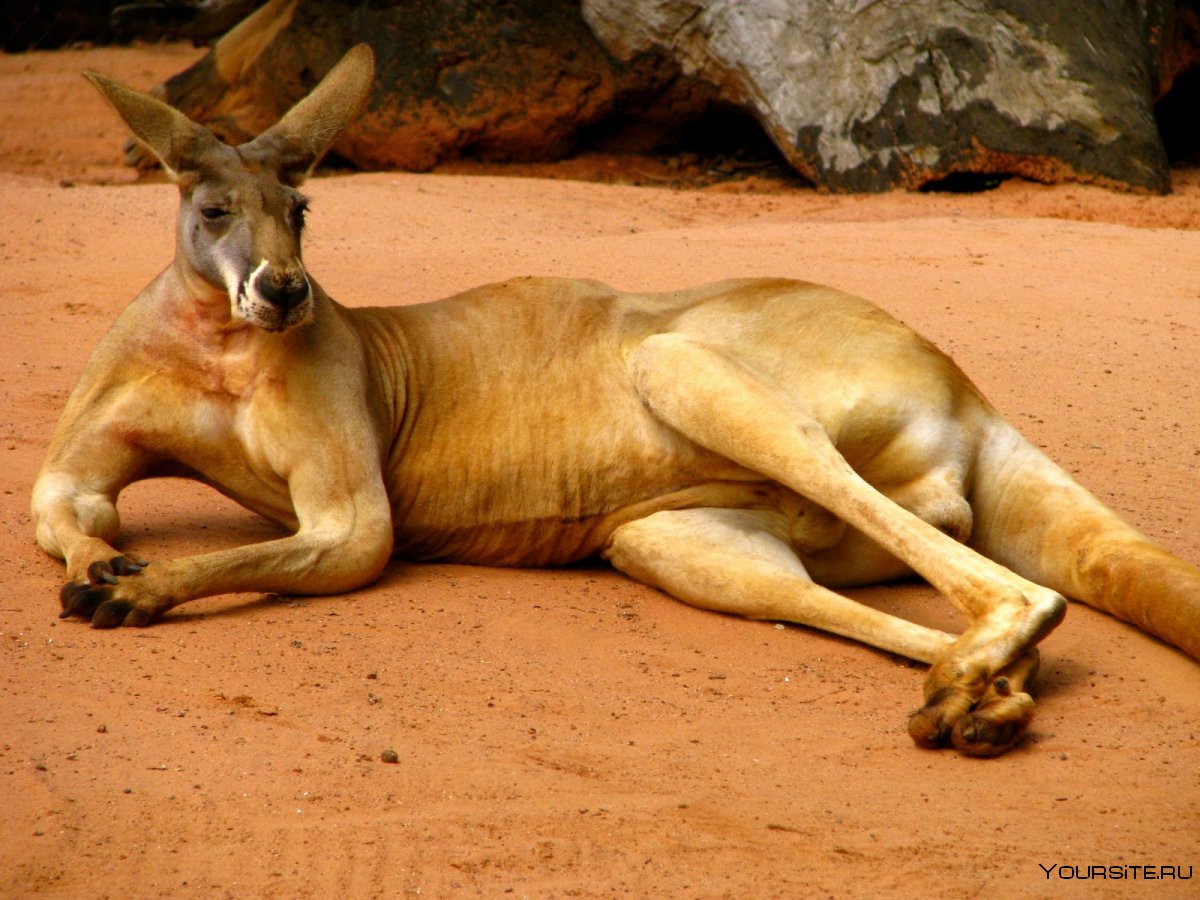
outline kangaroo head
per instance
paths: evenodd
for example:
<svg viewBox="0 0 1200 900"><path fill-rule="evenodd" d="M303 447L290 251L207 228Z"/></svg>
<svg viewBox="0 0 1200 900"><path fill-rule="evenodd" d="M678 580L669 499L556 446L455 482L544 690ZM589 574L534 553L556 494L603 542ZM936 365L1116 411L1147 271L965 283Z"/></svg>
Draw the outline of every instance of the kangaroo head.
<svg viewBox="0 0 1200 900"><path fill-rule="evenodd" d="M180 189L181 201L177 225L177 261L209 284L229 294L231 320L252 324L270 331L281 331L309 320L313 307L312 290L301 259L301 237L307 200L297 190L343 128L359 114L371 89L374 67L373 53L366 44L354 46L305 99L292 108L277 124L250 141L233 148L167 104L94 73L85 73L136 136L153 152Z"/></svg>

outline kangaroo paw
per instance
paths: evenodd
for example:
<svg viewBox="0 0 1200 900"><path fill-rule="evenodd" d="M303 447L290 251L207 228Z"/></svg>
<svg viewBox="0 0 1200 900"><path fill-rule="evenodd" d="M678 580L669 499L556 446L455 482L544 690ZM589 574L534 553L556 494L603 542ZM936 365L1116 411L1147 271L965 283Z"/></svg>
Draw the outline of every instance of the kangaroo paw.
<svg viewBox="0 0 1200 900"><path fill-rule="evenodd" d="M76 616L89 619L94 628L111 628L119 625L138 626L148 625L159 616L154 609L123 596L123 580L138 576L148 564L145 560L122 555L108 560L94 562L87 569L87 579L66 583L60 591L61 619Z"/></svg>
<svg viewBox="0 0 1200 900"><path fill-rule="evenodd" d="M966 755L980 757L996 756L1012 748L1022 740L1033 717L1034 701L1030 695L1022 691L1013 691L1007 678L1000 676L989 688L983 699L968 713L956 722L951 734L951 740L956 749Z"/></svg>

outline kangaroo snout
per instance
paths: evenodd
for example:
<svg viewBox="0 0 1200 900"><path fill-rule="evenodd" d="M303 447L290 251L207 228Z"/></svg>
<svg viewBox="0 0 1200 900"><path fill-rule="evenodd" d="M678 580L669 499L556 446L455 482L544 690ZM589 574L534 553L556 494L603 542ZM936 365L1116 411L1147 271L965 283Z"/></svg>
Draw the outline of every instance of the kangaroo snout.
<svg viewBox="0 0 1200 900"><path fill-rule="evenodd" d="M269 331L280 331L300 324L308 320L312 311L312 288L302 265L295 263L288 265L275 265L263 260L231 295L234 303L234 315Z"/></svg>
<svg viewBox="0 0 1200 900"><path fill-rule="evenodd" d="M306 274L301 266L279 267L274 265L262 268L252 276L252 286L263 299L284 312L304 302L310 294L310 287Z"/></svg>

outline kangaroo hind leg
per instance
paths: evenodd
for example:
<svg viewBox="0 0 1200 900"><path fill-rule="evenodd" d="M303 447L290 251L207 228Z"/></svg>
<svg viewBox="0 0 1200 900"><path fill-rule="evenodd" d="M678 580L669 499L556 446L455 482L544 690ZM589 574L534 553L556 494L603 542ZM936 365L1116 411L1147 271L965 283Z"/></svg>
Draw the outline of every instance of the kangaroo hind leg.
<svg viewBox="0 0 1200 900"><path fill-rule="evenodd" d="M964 612L970 623L964 633L934 659L925 687L926 706L910 720L910 734L920 746L935 746L953 740L970 754L972 728L955 738L954 727L985 698L993 681L1059 623L1066 603L1059 594L1031 582L985 558L879 492L855 471L832 443L824 427L801 401L752 367L682 334L660 334L645 341L629 359L635 386L651 413L700 445L781 484L820 505L926 579ZM980 748L985 756L993 751L990 746Z"/></svg>
<svg viewBox="0 0 1200 900"><path fill-rule="evenodd" d="M812 582L786 537L790 526L785 515L772 511L732 509L695 508L660 512L624 525L614 531L605 554L615 567L636 580L655 587L695 607L761 620L790 622L823 630L930 664L952 644L955 637L864 606Z"/></svg>

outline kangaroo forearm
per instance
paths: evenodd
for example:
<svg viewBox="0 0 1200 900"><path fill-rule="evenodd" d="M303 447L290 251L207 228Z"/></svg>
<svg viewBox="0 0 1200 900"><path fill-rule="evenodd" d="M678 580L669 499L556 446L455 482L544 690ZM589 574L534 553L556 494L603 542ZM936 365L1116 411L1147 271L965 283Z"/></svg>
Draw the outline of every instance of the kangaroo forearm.
<svg viewBox="0 0 1200 900"><path fill-rule="evenodd" d="M388 558L390 547L375 542L368 547L356 537L333 541L302 534L261 543L151 564L142 575L160 595L171 598L173 605L197 598L230 593L261 592L299 594L328 594L354 589L370 582L379 576Z"/></svg>

